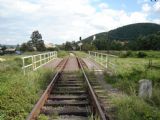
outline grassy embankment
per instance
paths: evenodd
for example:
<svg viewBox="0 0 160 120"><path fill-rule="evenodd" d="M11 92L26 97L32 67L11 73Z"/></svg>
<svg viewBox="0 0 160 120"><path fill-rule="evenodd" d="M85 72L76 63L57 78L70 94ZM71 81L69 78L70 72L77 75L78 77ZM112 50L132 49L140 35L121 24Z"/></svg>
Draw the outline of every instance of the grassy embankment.
<svg viewBox="0 0 160 120"><path fill-rule="evenodd" d="M159 77L160 69L160 53L156 51L144 51L139 55L139 52L134 52L130 51L129 54L131 55L126 55L126 57L124 58L117 58L116 60L112 60L112 61L116 66L115 70L116 72L117 73L112 76L110 76L106 75L106 81L111 84L115 87L118 88L124 92L128 94L129 95L121 98L116 98L113 100L116 104L118 108L118 112L117 114L120 119L120 120L124 119L135 120L156 120L160 119L160 88L159 90L160 84L160 75ZM153 93L151 98L147 98L144 100L138 97L138 89L139 85L138 81L142 79L148 79L152 81L153 85ZM149 65L149 60L152 59L152 65ZM137 58L142 56L141 55L144 57L146 58ZM120 57L124 57L121 53Z"/></svg>
<svg viewBox="0 0 160 120"><path fill-rule="evenodd" d="M36 102L42 93L42 92L46 87L50 81L53 75L53 71L47 69L43 69L41 68L34 72L31 72L27 74L24 76L22 70L21 71L22 63L21 56L11 55L0 56L6 61L0 62L0 120L21 120L25 119L28 114L31 110L33 106Z"/></svg>
<svg viewBox="0 0 160 120"><path fill-rule="evenodd" d="M121 57L115 58L110 58L110 61L116 65L115 70L116 74L110 76L106 74L106 82L112 84L113 88L114 87L118 88L123 92L127 94L122 97L118 96L118 97L114 96L110 96L112 97L112 102L116 105L117 109L117 115L118 119L123 120L156 120L160 119L160 88L159 90L160 84L160 74L159 76L160 70L160 53L156 51L140 51L145 53L145 58L138 58L142 56L141 55L144 57L142 52L142 54L136 51L132 52L133 51L130 51L126 53L125 54L117 51L117 53L115 53ZM138 81L141 79L148 79L152 80L153 86L153 94L151 98L145 99L145 100L138 97ZM152 59L153 64L149 67L149 59ZM84 55L82 53L78 53L79 56ZM96 61L100 60L97 57ZM105 57L103 61L107 60L105 59Z"/></svg>

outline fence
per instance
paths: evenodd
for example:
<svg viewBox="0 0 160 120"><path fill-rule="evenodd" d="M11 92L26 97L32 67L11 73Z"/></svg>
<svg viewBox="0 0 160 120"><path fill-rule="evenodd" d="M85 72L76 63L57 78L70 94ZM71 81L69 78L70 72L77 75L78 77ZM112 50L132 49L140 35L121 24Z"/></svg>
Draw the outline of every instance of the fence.
<svg viewBox="0 0 160 120"><path fill-rule="evenodd" d="M24 72L24 75L28 69L28 71L31 70L35 70L39 68L50 61L56 58L57 57L57 53L55 50L54 52L50 52L34 55L22 57L23 64L22 68Z"/></svg>
<svg viewBox="0 0 160 120"><path fill-rule="evenodd" d="M89 51L89 54L90 58L94 59L94 60L109 70L115 73L116 73L116 66L117 68L116 63L117 59L115 59L119 57L114 55L102 53L97 52Z"/></svg>

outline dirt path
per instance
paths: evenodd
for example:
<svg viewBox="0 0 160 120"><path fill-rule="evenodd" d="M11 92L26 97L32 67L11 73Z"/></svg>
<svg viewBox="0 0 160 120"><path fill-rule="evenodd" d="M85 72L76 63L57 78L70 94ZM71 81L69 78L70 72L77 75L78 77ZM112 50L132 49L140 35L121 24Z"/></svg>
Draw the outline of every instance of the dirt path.
<svg viewBox="0 0 160 120"><path fill-rule="evenodd" d="M96 71L103 71L104 69L97 63L93 61L88 58L82 58L82 59L85 63L87 65L88 69Z"/></svg>

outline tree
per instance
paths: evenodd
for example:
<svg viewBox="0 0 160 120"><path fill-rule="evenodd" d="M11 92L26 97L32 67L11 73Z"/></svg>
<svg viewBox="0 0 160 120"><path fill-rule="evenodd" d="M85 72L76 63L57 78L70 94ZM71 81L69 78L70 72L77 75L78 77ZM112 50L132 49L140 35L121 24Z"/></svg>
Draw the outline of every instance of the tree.
<svg viewBox="0 0 160 120"><path fill-rule="evenodd" d="M41 51L45 51L46 49L44 42L42 39L42 35L38 32L40 31L33 31L30 38L32 39L30 40L26 43L23 43L20 48L21 51L36 51L34 50Z"/></svg>
<svg viewBox="0 0 160 120"><path fill-rule="evenodd" d="M27 43L23 43L20 48L20 50L24 52L24 51L28 51L28 47Z"/></svg>
<svg viewBox="0 0 160 120"><path fill-rule="evenodd" d="M31 35L31 43L33 48L34 46L37 50L38 51L45 51L46 50L44 42L42 39L42 35L38 32L40 31L34 31Z"/></svg>
<svg viewBox="0 0 160 120"><path fill-rule="evenodd" d="M92 44L90 44L86 43L82 45L82 50L87 51L97 50L96 49L96 47Z"/></svg>
<svg viewBox="0 0 160 120"><path fill-rule="evenodd" d="M2 49L0 50L4 51L8 48L6 46L2 46Z"/></svg>
<svg viewBox="0 0 160 120"><path fill-rule="evenodd" d="M20 46L19 43L16 47L16 51L20 51Z"/></svg>
<svg viewBox="0 0 160 120"><path fill-rule="evenodd" d="M65 45L65 50L73 50L72 45L72 43L67 41Z"/></svg>

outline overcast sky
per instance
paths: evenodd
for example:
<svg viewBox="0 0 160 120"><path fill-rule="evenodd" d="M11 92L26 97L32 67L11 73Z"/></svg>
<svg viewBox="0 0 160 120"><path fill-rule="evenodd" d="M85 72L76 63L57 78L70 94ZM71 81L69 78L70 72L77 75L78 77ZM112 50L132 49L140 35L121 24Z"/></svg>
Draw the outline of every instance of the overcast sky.
<svg viewBox="0 0 160 120"><path fill-rule="evenodd" d="M20 44L29 40L31 35L32 31L37 30L42 34L43 39L46 43L50 43L59 44L66 42L64 41L69 41L78 40L80 35L83 38L87 37L96 33L107 31L121 26L133 23L144 22L151 22L160 24L160 0L157 2L151 2L151 0L0 0L0 44Z"/></svg>

